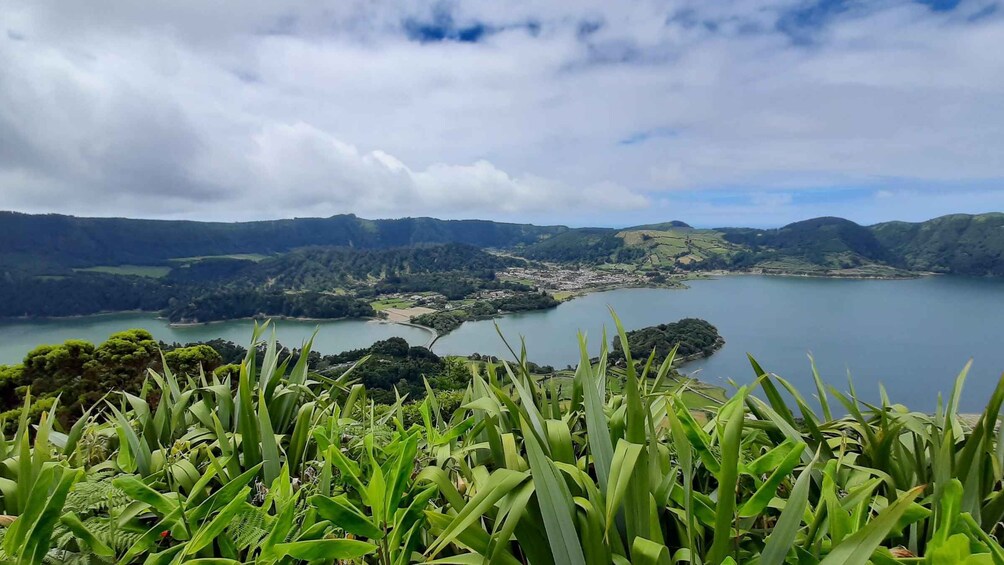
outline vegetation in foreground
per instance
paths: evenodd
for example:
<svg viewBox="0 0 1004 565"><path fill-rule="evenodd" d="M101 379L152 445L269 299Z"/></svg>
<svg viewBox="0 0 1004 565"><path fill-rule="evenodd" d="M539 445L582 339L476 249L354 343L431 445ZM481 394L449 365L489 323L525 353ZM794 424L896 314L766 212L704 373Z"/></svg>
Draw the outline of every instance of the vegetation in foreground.
<svg viewBox="0 0 1004 565"><path fill-rule="evenodd" d="M7 432L13 431L23 409L24 398L30 390L33 400L29 416L30 423L37 423L41 414L55 408L54 417L63 428L68 429L95 404L103 405L109 394L126 392L136 395L141 393L151 371L162 372L164 367L176 374L198 375L200 371L220 377L238 374L248 349L220 339L182 345L157 342L147 330L133 329L113 334L104 342L96 345L83 340L69 340L61 344L41 345L28 352L20 365L0 365L0 420L6 421ZM425 347L411 346L401 337L374 342L371 346L330 355L277 346L279 353L295 364L302 353L308 355L308 365L315 372L335 379L352 367L354 380L366 387L368 398L378 404L393 404L399 394L414 402L425 396L427 382L441 396L466 388L469 380L466 360L458 357L440 357ZM530 362L535 373L543 370ZM259 355L265 351L259 344Z"/></svg>
<svg viewBox="0 0 1004 565"><path fill-rule="evenodd" d="M718 406L694 415L680 390L663 388L674 357L633 359L627 335L619 332L626 368L609 368L605 343L595 364L590 362L583 339L582 360L568 388L539 384L530 376L522 353L515 362L474 364L459 406L448 411L430 395L418 406L419 424L408 425L403 397L387 408L376 407L349 371L334 379L310 371L305 353L293 363L281 358L273 335L262 354L251 346L236 375L152 373L139 394L112 394L67 430L57 430L53 406L33 428L23 412L15 435L0 442L0 494L3 559L13 563L475 563L539 564L796 563L1004 563L1004 550L996 541L1004 514L1003 457L996 425L1004 395L1003 379L975 424L959 418L956 406L966 372L934 416L913 412L884 398L876 406L817 382L818 412L788 382L752 364L756 378ZM830 403L838 404L849 415L836 417Z"/></svg>

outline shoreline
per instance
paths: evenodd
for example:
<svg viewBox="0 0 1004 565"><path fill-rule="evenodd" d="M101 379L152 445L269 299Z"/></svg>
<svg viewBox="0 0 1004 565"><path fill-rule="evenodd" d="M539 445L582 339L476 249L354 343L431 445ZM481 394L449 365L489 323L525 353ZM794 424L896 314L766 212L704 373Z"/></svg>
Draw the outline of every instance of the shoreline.
<svg viewBox="0 0 1004 565"><path fill-rule="evenodd" d="M252 321L269 320L307 322L318 322L318 323L354 320L384 324L393 324L417 328L432 335L423 347L430 349L435 342L440 336L438 332L432 328L407 321L392 320L385 317L372 316L356 318L345 317L335 318L320 318L277 316L268 316L266 317L253 317L217 320L207 322L169 323L168 326L174 328L196 327L238 321Z"/></svg>
<svg viewBox="0 0 1004 565"><path fill-rule="evenodd" d="M702 359L706 359L709 358L722 349L725 345L726 341L720 334L712 348L710 353L706 354L700 352L678 358L674 361L673 368L682 367L688 363Z"/></svg>
<svg viewBox="0 0 1004 565"><path fill-rule="evenodd" d="M723 276L756 276L779 277L812 278L852 280L887 280L891 281L906 280L913 280L933 276L941 276L943 273L925 272L906 272L902 275L879 275L828 273L819 273L788 271L775 272L771 271L762 271L758 272L748 271L738 271L714 270L697 272L698 278L709 278Z"/></svg>
<svg viewBox="0 0 1004 565"><path fill-rule="evenodd" d="M328 322L352 320L378 320L374 317L367 317L353 318L349 317L327 318L322 318L300 317L276 315L277 316L255 316L235 318L231 318L220 320L213 320L202 322L168 322L168 326L174 328L180 328L206 326L231 322L250 321L277 320L308 322ZM167 319L162 316L157 316L157 319Z"/></svg>
<svg viewBox="0 0 1004 565"><path fill-rule="evenodd" d="M86 314L78 314L62 316L18 316L0 317L0 322L21 322L44 321L66 321L89 318L104 317L129 314L147 314L151 315L156 319L160 319L159 311L151 310L117 310L113 311L103 311Z"/></svg>
<svg viewBox="0 0 1004 565"><path fill-rule="evenodd" d="M622 289L637 288L676 290L684 290L690 287L687 282L697 280L713 280L720 277L731 276L755 276L857 280L887 280L891 281L908 280L938 276L966 276L932 272L909 272L901 276L889 275L866 275L789 272L766 272L715 270L689 273L672 279L676 284L612 284L569 290L559 290L541 289L552 294L568 293L566 297L559 299L560 304L590 294ZM305 322L327 322L351 320L370 320L385 323L401 323L433 332L433 328L409 322L401 322L375 316L355 318L345 317L329 318L294 317L278 315L272 316L231 318L201 322L168 322L168 326L176 328L194 327L236 321L269 320L287 320ZM67 321L90 318L124 315L150 315L156 319L165 319L158 310L116 310L61 316L14 316L0 317L0 322ZM506 313L499 316L504 316L511 313Z"/></svg>
<svg viewBox="0 0 1004 565"><path fill-rule="evenodd" d="M812 278L858 280L909 280L937 276L953 276L944 273L926 272L911 273L902 276L833 274L786 272L764 272L716 270L712 271L699 271L677 276L671 280L673 284L609 284L570 290L540 289L552 295L563 293L568 294L560 299L558 305L589 294L634 288L677 290L685 290L689 288L688 282L696 280L713 280L717 278L729 276L754 276ZM433 328L408 321L392 320L381 316L324 318L277 316L253 316L201 322L168 322L168 326L174 328L198 327L237 321L283 320L303 322L329 322L353 320L361 320L400 324L422 329L434 334L434 338L430 341L430 347L441 337L451 332L440 334ZM0 317L0 322L67 321L121 315L149 315L158 320L165 320L158 310L119 310L61 316L26 316ZM502 317L513 313L507 312L491 317Z"/></svg>
<svg viewBox="0 0 1004 565"><path fill-rule="evenodd" d="M902 276L882 275L822 274L787 272L763 272L716 270L714 271L701 271L685 274L669 280L674 284L610 284L571 290L552 291L548 289L541 289L553 295L559 292L568 294L559 300L558 307L567 302L595 293L634 288L676 290L686 290L690 288L689 281L711 280L731 276L754 276L833 279L848 280L886 280L891 281L912 280L934 276L940 276L944 274L929 272L918 272ZM679 359L679 366L701 359L709 357L700 353ZM430 350L440 338L454 332L458 328L437 335L427 346ZM485 319L500 318L513 313L500 313ZM720 344L716 345L712 353L716 352L726 344L723 338ZM411 325L435 332L432 328L415 324ZM462 322L461 326L467 322L480 321L478 318Z"/></svg>

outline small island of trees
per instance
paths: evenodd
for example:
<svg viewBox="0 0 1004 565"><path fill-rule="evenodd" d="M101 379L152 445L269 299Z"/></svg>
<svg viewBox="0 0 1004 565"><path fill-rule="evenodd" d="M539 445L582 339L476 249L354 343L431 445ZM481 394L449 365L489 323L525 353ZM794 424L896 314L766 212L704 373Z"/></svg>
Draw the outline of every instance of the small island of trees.
<svg viewBox="0 0 1004 565"><path fill-rule="evenodd" d="M673 348L678 345L676 359L680 362L709 356L724 345L724 340L720 335L716 327L703 319L693 318L685 318L673 323L662 324L631 331L626 333L630 349L637 356L648 356L654 350L657 359L665 358ZM620 340L614 340L613 348L610 354L610 361L617 363L623 362L624 356Z"/></svg>

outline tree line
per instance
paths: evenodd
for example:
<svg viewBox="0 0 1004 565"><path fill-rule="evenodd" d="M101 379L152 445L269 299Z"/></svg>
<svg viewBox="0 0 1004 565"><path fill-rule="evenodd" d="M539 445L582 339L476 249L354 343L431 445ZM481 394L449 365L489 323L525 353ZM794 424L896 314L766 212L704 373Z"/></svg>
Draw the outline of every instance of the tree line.
<svg viewBox="0 0 1004 565"><path fill-rule="evenodd" d="M451 244L394 249L308 248L258 261L230 258L207 258L176 264L164 278L91 272L38 276L7 272L0 277L0 317L60 317L129 310L160 311L173 322L200 322L258 316L332 318L373 316L374 312L362 299L397 292L437 292L455 301L481 290L505 289L529 292L530 286L496 280L496 271L524 261L493 255L468 245Z"/></svg>

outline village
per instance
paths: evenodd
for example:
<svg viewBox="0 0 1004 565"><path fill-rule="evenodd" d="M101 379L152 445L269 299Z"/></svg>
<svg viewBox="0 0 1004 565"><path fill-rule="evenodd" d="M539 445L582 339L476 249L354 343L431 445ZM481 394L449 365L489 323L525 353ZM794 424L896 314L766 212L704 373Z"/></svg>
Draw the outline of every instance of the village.
<svg viewBox="0 0 1004 565"><path fill-rule="evenodd" d="M571 268L547 263L537 263L543 266L513 267L509 268L499 274L501 278L523 282L553 293L572 293L589 289L652 285L653 281L641 271L609 270L586 267Z"/></svg>

